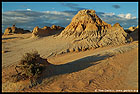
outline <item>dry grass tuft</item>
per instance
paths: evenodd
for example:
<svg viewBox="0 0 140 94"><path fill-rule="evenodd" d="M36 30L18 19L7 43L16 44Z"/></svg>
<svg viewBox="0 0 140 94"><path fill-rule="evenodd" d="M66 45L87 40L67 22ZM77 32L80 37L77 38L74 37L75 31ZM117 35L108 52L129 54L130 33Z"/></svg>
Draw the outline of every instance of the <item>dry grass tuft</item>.
<svg viewBox="0 0 140 94"><path fill-rule="evenodd" d="M33 52L25 53L20 61L19 65L16 66L15 69L17 73L18 74L14 75L11 76L13 79L12 78L13 82L17 82L21 80L25 80L28 79L32 82L35 82L39 76L43 71L45 68L45 64L43 65L41 61L42 58L40 56L37 51L31 51Z"/></svg>

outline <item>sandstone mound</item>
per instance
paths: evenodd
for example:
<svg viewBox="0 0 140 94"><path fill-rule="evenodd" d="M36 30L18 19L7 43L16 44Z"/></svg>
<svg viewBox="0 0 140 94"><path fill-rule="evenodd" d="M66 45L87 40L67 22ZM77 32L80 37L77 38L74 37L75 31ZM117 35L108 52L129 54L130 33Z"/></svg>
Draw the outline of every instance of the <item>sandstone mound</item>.
<svg viewBox="0 0 140 94"><path fill-rule="evenodd" d="M134 26L130 27L124 31L128 33L129 33L129 34L133 32L138 31L138 26L136 27L132 27Z"/></svg>
<svg viewBox="0 0 140 94"><path fill-rule="evenodd" d="M52 27L44 26L43 28L39 28L37 25L34 29L33 28L32 37L40 37L50 35L56 34L61 32L64 28L64 27L57 26L55 25L50 26Z"/></svg>
<svg viewBox="0 0 140 94"><path fill-rule="evenodd" d="M8 34L12 33L12 31L11 27L7 27L5 30L4 35L7 34Z"/></svg>
<svg viewBox="0 0 140 94"><path fill-rule="evenodd" d="M114 24L114 26L112 28L108 29L105 36L103 36L99 43L100 46L115 45L125 44L125 43L133 41L133 40L130 36L129 34L128 34L124 31L123 27L121 27L119 23L118 23Z"/></svg>
<svg viewBox="0 0 140 94"><path fill-rule="evenodd" d="M138 28L136 27L129 27L129 29L127 30L133 31Z"/></svg>
<svg viewBox="0 0 140 94"><path fill-rule="evenodd" d="M25 29L15 27L15 25L11 26L13 27L7 27L5 30L4 35L13 34L20 34L29 33L31 31L27 30L23 30Z"/></svg>
<svg viewBox="0 0 140 94"><path fill-rule="evenodd" d="M134 41L138 40L138 26L136 27L135 28L133 31L131 31L130 35L133 39Z"/></svg>
<svg viewBox="0 0 140 94"><path fill-rule="evenodd" d="M114 24L114 26L112 26L109 24L100 19L96 14L94 10L81 10L74 16L70 24L63 30L59 36L59 37L67 39L72 39L72 43L71 48L73 51L76 50L85 50L87 49L101 47L109 45L118 45L133 41L132 40L132 38L124 31L123 27L121 27L119 23Z"/></svg>

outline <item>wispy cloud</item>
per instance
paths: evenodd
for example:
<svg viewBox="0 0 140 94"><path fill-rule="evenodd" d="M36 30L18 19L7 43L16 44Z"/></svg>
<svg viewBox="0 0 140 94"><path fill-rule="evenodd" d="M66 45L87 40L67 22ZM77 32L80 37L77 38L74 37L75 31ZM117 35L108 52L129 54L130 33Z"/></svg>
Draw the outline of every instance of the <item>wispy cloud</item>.
<svg viewBox="0 0 140 94"><path fill-rule="evenodd" d="M63 6L68 7L75 10L79 11L80 10L84 9L86 8L80 7L78 6L80 5L73 3L61 3Z"/></svg>
<svg viewBox="0 0 140 94"><path fill-rule="evenodd" d="M2 24L3 28L5 28L9 26L11 26L11 25L16 23L17 27L18 27L31 30L36 26L42 27L46 26L50 26L54 24L57 25L65 27L69 24L74 16L78 11L77 10L73 11L41 11L43 12L36 11L20 10L15 10L17 11L13 11L3 12L2 15ZM126 14L123 14L115 15L115 13L108 13L100 12L96 12L99 17L106 22L110 24L116 24L114 23L118 22L125 28L127 28L133 25L137 26L138 22L138 20L137 18L132 16L130 13Z"/></svg>
<svg viewBox="0 0 140 94"><path fill-rule="evenodd" d="M56 11L43 11L43 13L50 14L58 15L71 16L71 14L69 13Z"/></svg>
<svg viewBox="0 0 140 94"><path fill-rule="evenodd" d="M101 15L106 16L112 16L116 14L114 13L104 13Z"/></svg>
<svg viewBox="0 0 140 94"><path fill-rule="evenodd" d="M26 9L29 11L31 11L31 9Z"/></svg>
<svg viewBox="0 0 140 94"><path fill-rule="evenodd" d="M123 14L115 15L115 13L109 13L97 12L97 15L103 20L108 23L113 25L113 24L117 23L117 22L121 24L121 26L123 26L125 28L129 28L129 27L134 25L135 26L139 25L138 24L138 18L135 17L130 14L131 13Z"/></svg>
<svg viewBox="0 0 140 94"><path fill-rule="evenodd" d="M50 26L54 24L57 25L65 27L66 26L70 23L71 20L67 20L69 19L73 19L71 18L75 15L72 13L68 12L52 11L43 11L41 12L37 11L21 10L18 10L14 11L10 11L2 13L2 23L4 26L5 29L7 25L8 26L12 26L11 25L16 23L17 26L22 28L31 30L36 26L44 27L45 26Z"/></svg>
<svg viewBox="0 0 140 94"><path fill-rule="evenodd" d="M116 9L120 8L120 5L112 5L112 7Z"/></svg>
<svg viewBox="0 0 140 94"><path fill-rule="evenodd" d="M129 19L135 19L136 17L131 15L131 13L126 13L128 14L119 14L118 16L122 18Z"/></svg>

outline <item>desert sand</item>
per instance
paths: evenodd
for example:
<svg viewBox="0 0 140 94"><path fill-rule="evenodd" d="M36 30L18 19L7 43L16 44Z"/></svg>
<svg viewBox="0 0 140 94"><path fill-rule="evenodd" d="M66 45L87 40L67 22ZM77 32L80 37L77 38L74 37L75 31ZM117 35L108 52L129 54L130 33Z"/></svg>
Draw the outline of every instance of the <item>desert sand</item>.
<svg viewBox="0 0 140 94"><path fill-rule="evenodd" d="M69 42L70 38L66 40L62 38L61 39L55 36L55 35L39 38L32 38L32 33L27 33L29 34L23 34L3 35L2 38L2 92L28 92L26 91L33 92L105 92L100 90L112 90L112 92L115 92L115 90L134 90L131 92L137 91L138 89L138 40L134 41L131 43L124 44L117 46L112 46L102 47L95 49L89 49L85 51L77 52L67 52L67 48L71 46L71 43ZM53 65L49 67L52 71L48 72L44 72L39 81L37 85L32 87L29 81L22 81L15 83L9 82L8 77L16 72L14 68L15 66L19 61L24 53L31 51L32 50L37 50L41 56L41 57L45 58L49 59L47 60Z"/></svg>

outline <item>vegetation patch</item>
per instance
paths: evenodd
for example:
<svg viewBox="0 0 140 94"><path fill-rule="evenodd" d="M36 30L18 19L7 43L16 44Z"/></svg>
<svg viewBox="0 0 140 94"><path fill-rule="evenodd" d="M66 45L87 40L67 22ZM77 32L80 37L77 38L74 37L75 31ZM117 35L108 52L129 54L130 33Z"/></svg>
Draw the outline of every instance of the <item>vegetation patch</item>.
<svg viewBox="0 0 140 94"><path fill-rule="evenodd" d="M12 75L11 78L12 82L17 82L23 80L29 79L31 82L31 83L35 83L40 74L41 74L46 67L47 61L47 60L46 58L46 62L43 62L44 59L41 58L37 51L33 51L29 53L25 53L17 66L15 66L15 71L16 69L17 74Z"/></svg>

